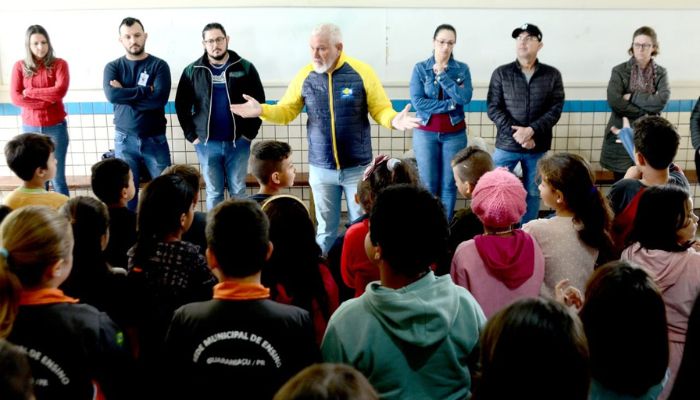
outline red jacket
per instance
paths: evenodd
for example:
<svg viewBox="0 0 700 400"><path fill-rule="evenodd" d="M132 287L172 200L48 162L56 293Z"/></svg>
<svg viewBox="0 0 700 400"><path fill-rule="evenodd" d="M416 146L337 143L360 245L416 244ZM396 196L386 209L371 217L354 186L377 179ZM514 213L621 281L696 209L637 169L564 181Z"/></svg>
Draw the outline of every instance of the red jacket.
<svg viewBox="0 0 700 400"><path fill-rule="evenodd" d="M22 120L25 125L45 127L55 125L63 121L66 116L63 101L69 87L69 72L67 63L63 60L57 58L50 69L45 68L43 63L39 65L37 73L29 77L25 76L23 70L24 60L16 61L12 72L10 93L13 104L22 108Z"/></svg>
<svg viewBox="0 0 700 400"><path fill-rule="evenodd" d="M346 232L341 257L341 272L344 283L349 287L355 289L355 297L362 295L365 291L367 284L380 279L379 269L367 256L364 245L365 237L369 231L369 219L366 219L361 222L351 225Z"/></svg>

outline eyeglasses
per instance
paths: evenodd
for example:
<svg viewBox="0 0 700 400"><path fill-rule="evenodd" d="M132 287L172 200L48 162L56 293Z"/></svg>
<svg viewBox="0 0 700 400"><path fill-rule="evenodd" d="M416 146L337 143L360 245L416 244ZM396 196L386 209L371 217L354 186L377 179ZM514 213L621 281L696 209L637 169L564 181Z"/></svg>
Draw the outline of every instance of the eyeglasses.
<svg viewBox="0 0 700 400"><path fill-rule="evenodd" d="M526 35L528 36L518 36L516 39L517 41L522 42L530 42L534 41L539 40L536 36Z"/></svg>
<svg viewBox="0 0 700 400"><path fill-rule="evenodd" d="M218 38L206 40L203 40L203 43L208 46L212 46L216 43L217 44L221 44L225 42L226 38L224 37L218 37Z"/></svg>
<svg viewBox="0 0 700 400"><path fill-rule="evenodd" d="M646 50L654 46L652 45L654 44L644 43L645 44L640 43L633 43L633 47L636 49L641 50Z"/></svg>
<svg viewBox="0 0 700 400"><path fill-rule="evenodd" d="M452 47L454 46L456 42L454 41L453 41L435 40L436 43L441 46L447 45L448 47Z"/></svg>

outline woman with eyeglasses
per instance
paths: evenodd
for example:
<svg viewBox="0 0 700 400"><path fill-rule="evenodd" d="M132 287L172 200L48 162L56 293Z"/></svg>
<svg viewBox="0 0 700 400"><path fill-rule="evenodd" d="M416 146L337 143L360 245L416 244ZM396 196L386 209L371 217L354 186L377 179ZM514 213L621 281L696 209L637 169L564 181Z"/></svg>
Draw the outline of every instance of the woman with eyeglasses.
<svg viewBox="0 0 700 400"><path fill-rule="evenodd" d="M456 30L452 25L442 24L436 28L433 38L433 54L427 59L415 65L410 82L410 92L412 104L416 111L416 115L421 121L421 126L413 130L413 148L417 162L420 179L429 191L440 198L445 208L448 219L452 218L456 197L456 188L452 172L451 161L456 153L467 146L466 126L464 108L471 100L473 90L468 65L454 59L453 51L456 41Z"/></svg>
<svg viewBox="0 0 700 400"><path fill-rule="evenodd" d="M67 63L62 59L56 57L47 31L41 25L32 25L26 30L25 41L26 57L16 62L13 69L11 79L11 98L13 103L22 109L22 133L40 133L51 137L56 145L55 156L57 163L56 177L51 181L55 191L69 196L65 175L65 162L69 140L63 99L67 92L69 84L69 72Z"/></svg>
<svg viewBox="0 0 700 400"><path fill-rule="evenodd" d="M605 136L602 147L600 163L605 168L613 172L616 181L624 176L628 168L635 164L611 129L623 127L622 117L627 117L631 122L645 115L659 115L666 105L670 96L670 89L666 69L655 63L654 57L659 54L659 46L656 33L652 27L643 26L634 31L632 43L628 52L632 57L627 61L614 67L607 89L607 98L609 106L612 110L609 121L605 129Z"/></svg>

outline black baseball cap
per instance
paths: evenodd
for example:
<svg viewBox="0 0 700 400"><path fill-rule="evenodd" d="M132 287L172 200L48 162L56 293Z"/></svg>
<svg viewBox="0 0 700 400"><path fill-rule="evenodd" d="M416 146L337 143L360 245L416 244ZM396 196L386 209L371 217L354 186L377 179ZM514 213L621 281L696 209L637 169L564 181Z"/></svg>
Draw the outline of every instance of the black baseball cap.
<svg viewBox="0 0 700 400"><path fill-rule="evenodd" d="M526 23L521 26L515 29L512 33L512 38L517 38L522 32L526 32L530 35L536 37L540 42L542 39L542 33L536 25L528 23Z"/></svg>

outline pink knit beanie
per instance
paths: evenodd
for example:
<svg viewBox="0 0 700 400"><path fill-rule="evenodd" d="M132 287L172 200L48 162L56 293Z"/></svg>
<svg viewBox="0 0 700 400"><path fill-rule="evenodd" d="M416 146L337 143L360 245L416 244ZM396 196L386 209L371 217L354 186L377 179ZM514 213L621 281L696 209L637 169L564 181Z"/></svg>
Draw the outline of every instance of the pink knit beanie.
<svg viewBox="0 0 700 400"><path fill-rule="evenodd" d="M471 209L482 222L486 226L499 228L508 226L519 222L526 210L526 192L520 180L505 168L498 168L483 175L478 181L472 194Z"/></svg>

